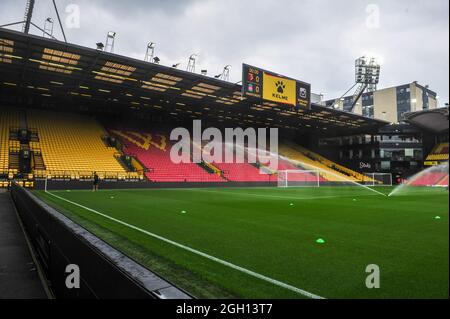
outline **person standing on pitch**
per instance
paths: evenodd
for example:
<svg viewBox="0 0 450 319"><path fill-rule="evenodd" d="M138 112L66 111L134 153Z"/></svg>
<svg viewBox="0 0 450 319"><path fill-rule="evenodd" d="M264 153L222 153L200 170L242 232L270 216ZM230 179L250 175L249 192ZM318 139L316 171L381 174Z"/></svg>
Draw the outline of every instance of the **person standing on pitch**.
<svg viewBox="0 0 450 319"><path fill-rule="evenodd" d="M95 171L94 170L93 177L93 192L98 191L99 181L99 177Z"/></svg>

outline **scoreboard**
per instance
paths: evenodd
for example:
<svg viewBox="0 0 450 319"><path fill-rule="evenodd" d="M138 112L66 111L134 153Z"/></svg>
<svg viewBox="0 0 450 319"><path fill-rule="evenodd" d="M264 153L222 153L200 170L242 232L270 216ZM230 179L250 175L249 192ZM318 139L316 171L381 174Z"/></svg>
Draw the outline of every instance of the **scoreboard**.
<svg viewBox="0 0 450 319"><path fill-rule="evenodd" d="M243 96L250 97L283 104L294 107L310 109L311 99L311 85L307 83L296 80L245 64L243 64Z"/></svg>

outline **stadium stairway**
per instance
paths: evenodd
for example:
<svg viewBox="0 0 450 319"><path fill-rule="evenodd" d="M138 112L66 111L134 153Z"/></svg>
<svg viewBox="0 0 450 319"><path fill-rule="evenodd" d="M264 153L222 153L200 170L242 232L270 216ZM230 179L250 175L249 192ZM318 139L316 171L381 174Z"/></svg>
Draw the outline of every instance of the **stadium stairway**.
<svg viewBox="0 0 450 319"><path fill-rule="evenodd" d="M204 160L202 162L202 166L204 166L206 170L209 170L210 172L215 174L226 180L228 180L223 174L223 172L217 167L212 163ZM203 152L202 147L192 140L191 140L193 151L196 151Z"/></svg>

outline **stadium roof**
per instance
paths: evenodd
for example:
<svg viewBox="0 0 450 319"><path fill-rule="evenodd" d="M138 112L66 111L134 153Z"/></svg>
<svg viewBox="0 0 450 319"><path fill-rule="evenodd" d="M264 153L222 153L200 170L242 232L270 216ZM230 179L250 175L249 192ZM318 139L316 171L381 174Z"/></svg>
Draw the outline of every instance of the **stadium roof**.
<svg viewBox="0 0 450 319"><path fill-rule="evenodd" d="M210 77L136 59L37 36L0 28L0 93L12 96L29 97L28 104L64 104L105 105L109 108L116 107L124 107L142 111L156 109L162 110L175 117L205 118L247 126L266 126L309 131L315 129L324 135L336 134L340 131L347 133L372 132L389 123L313 104L310 110L293 109L281 104L243 98L241 94L242 86Z"/></svg>
<svg viewBox="0 0 450 319"><path fill-rule="evenodd" d="M449 108L447 107L435 109L409 113L405 115L405 121L411 124L434 133L441 134L449 131Z"/></svg>

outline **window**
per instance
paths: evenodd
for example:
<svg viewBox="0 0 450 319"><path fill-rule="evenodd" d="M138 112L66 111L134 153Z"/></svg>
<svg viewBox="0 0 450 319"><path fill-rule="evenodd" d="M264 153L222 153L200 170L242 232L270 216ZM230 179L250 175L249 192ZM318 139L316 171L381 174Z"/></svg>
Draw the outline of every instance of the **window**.
<svg viewBox="0 0 450 319"><path fill-rule="evenodd" d="M391 166L389 161L382 161L381 164L381 169L384 170L390 170L390 168Z"/></svg>

